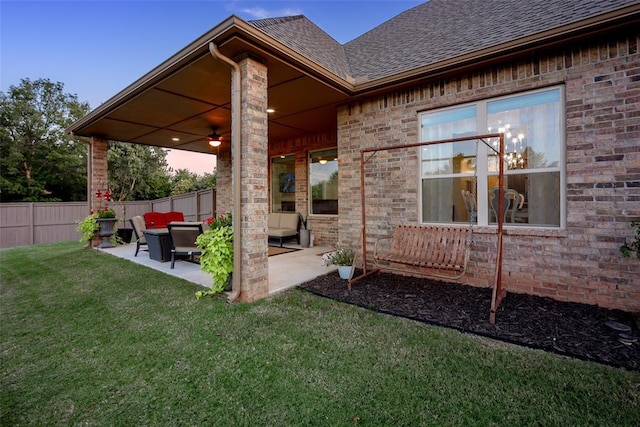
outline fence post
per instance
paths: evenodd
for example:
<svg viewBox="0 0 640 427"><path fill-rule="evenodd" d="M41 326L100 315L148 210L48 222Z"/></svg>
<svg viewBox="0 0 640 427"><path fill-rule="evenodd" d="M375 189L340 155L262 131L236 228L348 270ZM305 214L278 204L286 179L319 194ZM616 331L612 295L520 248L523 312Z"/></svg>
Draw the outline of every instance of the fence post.
<svg viewBox="0 0 640 427"><path fill-rule="evenodd" d="M35 244L35 232L34 227L35 229L34 220L35 220L34 213L35 211L33 202L30 202L29 205L29 240L31 245Z"/></svg>
<svg viewBox="0 0 640 427"><path fill-rule="evenodd" d="M200 197L200 191L197 191L195 195L195 201L194 199L195 205L195 212L196 216L195 220L199 222L200 220L200 200L199 195Z"/></svg>

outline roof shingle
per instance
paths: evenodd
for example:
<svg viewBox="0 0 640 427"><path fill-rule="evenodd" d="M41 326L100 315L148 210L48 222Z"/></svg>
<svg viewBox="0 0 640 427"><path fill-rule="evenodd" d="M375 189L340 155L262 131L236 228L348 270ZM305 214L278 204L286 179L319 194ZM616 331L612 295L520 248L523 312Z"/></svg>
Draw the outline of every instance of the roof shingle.
<svg viewBox="0 0 640 427"><path fill-rule="evenodd" d="M342 45L302 15L249 21L254 26L343 79L352 78L359 82L369 81L442 61L546 31L631 5L639 4L640 0L431 0L404 12L351 41Z"/></svg>
<svg viewBox="0 0 640 427"><path fill-rule="evenodd" d="M470 0L432 0L406 11L346 44L345 49L354 78L369 80L384 77L414 68L424 66L517 39L594 16L632 4L637 4L638 0L492 0L485 1Z"/></svg>
<svg viewBox="0 0 640 427"><path fill-rule="evenodd" d="M344 79L348 78L350 74L344 47L303 15L248 21L253 25L277 40L320 65L336 75Z"/></svg>

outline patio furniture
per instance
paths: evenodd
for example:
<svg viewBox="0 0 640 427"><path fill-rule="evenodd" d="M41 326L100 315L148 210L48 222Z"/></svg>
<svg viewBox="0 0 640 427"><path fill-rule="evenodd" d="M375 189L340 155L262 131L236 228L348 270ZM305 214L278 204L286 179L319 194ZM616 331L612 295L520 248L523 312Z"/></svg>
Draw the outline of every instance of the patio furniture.
<svg viewBox="0 0 640 427"><path fill-rule="evenodd" d="M136 238L136 248L135 255L136 257L142 245L143 246L147 246L148 251L148 247L146 239L143 233L146 228L144 218L141 216L135 216L129 220Z"/></svg>
<svg viewBox="0 0 640 427"><path fill-rule="evenodd" d="M170 241L171 270L172 268L173 270L176 256L187 256L192 262L194 255L201 255L201 250L195 243L197 237L203 233L202 224L198 222L172 222L167 225Z"/></svg>
<svg viewBox="0 0 640 427"><path fill-rule="evenodd" d="M184 215L182 212L173 211L169 212L148 212L144 214L145 223L146 229L162 229L167 228L167 224L174 221L184 222Z"/></svg>
<svg viewBox="0 0 640 427"><path fill-rule="evenodd" d="M175 221L178 222L183 222L185 221L183 213L178 211L172 211L164 213L166 224L168 224Z"/></svg>
<svg viewBox="0 0 640 427"><path fill-rule="evenodd" d="M171 245L169 232L167 228L161 229L147 229L142 232L146 240L148 246L149 258L156 261L163 262L169 261L171 258Z"/></svg>
<svg viewBox="0 0 640 427"><path fill-rule="evenodd" d="M299 227L299 221L300 217L298 213L293 213L275 212L268 215L268 238L277 238L280 242L280 247L283 247L283 243L284 239L296 237L297 243L300 244Z"/></svg>
<svg viewBox="0 0 640 427"><path fill-rule="evenodd" d="M379 237L376 241L374 251L374 262L380 268L424 276L451 279L461 278L466 272L470 249L472 229L468 228L448 226L397 225L391 236ZM384 265L379 264L384 261Z"/></svg>

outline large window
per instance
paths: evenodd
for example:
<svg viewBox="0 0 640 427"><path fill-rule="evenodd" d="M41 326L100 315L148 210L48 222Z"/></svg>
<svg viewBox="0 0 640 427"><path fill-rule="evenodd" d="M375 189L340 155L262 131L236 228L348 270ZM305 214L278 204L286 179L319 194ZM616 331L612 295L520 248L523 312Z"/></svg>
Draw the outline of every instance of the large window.
<svg viewBox="0 0 640 427"><path fill-rule="evenodd" d="M338 172L337 149L330 149L310 153L309 173L311 206L311 214L318 215L338 215Z"/></svg>
<svg viewBox="0 0 640 427"><path fill-rule="evenodd" d="M424 113L420 116L422 142L500 132L505 134L505 200L503 214L506 225L562 226L564 207L563 201L564 173L563 90L559 87L495 99ZM422 222L476 222L481 225L495 223L497 214L498 156L483 144L471 140L421 147Z"/></svg>

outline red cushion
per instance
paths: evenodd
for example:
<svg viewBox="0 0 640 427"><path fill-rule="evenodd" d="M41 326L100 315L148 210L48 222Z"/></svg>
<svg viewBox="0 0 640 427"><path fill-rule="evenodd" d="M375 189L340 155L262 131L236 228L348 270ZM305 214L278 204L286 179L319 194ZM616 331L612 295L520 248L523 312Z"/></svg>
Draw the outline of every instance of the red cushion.
<svg viewBox="0 0 640 427"><path fill-rule="evenodd" d="M173 221L184 222L184 216L182 212L174 211L170 212L165 213L165 220L167 224Z"/></svg>
<svg viewBox="0 0 640 427"><path fill-rule="evenodd" d="M148 212L144 214L145 224L146 228L148 229L167 228L166 214L158 212Z"/></svg>

